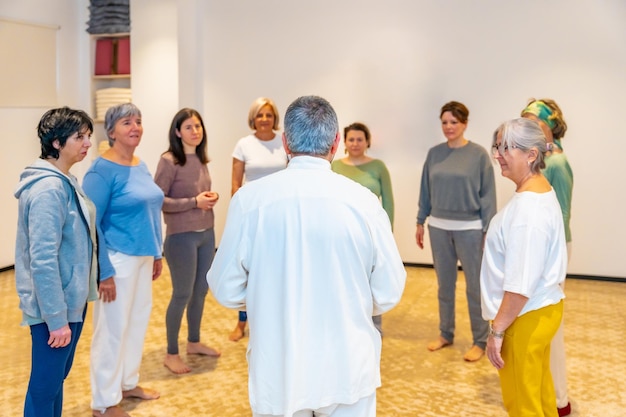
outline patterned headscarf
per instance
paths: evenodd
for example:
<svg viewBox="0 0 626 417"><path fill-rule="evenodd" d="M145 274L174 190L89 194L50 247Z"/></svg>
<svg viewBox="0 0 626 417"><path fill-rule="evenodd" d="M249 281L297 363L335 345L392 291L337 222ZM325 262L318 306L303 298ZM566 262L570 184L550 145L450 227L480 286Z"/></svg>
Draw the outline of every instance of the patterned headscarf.
<svg viewBox="0 0 626 417"><path fill-rule="evenodd" d="M522 114L529 113L535 115L538 119L542 121L551 129L553 129L555 125L552 109L543 102L538 100L529 104L522 112Z"/></svg>

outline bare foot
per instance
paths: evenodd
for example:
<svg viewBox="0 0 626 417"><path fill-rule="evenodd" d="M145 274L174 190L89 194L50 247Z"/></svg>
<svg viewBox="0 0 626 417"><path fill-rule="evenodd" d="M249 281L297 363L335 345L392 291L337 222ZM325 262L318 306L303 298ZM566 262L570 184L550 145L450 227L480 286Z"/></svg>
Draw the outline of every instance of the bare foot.
<svg viewBox="0 0 626 417"><path fill-rule="evenodd" d="M143 388L137 385L135 388L128 390L122 392L123 398L138 398L144 400L152 400L157 399L161 396L157 391L147 388Z"/></svg>
<svg viewBox="0 0 626 417"><path fill-rule="evenodd" d="M233 341L237 341L243 338L244 333L246 325L246 321L239 321L237 324L236 328L233 330L229 336L229 340Z"/></svg>
<svg viewBox="0 0 626 417"><path fill-rule="evenodd" d="M435 351L450 345L453 343L451 342L440 336L439 336L437 340L431 342L427 345L427 349L431 351Z"/></svg>
<svg viewBox="0 0 626 417"><path fill-rule="evenodd" d="M187 347L187 354L191 354L202 355L213 357L217 357L221 356L221 352L215 349L205 345L199 342L188 342Z"/></svg>
<svg viewBox="0 0 626 417"><path fill-rule="evenodd" d="M104 413L98 410L92 410L92 416L95 417L130 417L130 415L125 412L119 405L115 405L117 406L108 407L105 411Z"/></svg>
<svg viewBox="0 0 626 417"><path fill-rule="evenodd" d="M178 354L166 354L166 357L164 361L164 366L168 368L172 373L177 374L182 374L190 372L191 368L186 365Z"/></svg>
<svg viewBox="0 0 626 417"><path fill-rule="evenodd" d="M485 353L484 349L481 348L475 345L473 345L471 349L464 355L464 360L468 362L473 362L477 361L482 358L482 357Z"/></svg>

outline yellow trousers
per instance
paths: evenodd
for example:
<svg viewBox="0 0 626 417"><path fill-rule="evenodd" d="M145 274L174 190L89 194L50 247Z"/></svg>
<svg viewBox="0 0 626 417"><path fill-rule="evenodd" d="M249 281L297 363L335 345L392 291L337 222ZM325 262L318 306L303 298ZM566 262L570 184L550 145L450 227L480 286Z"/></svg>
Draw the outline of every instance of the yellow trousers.
<svg viewBox="0 0 626 417"><path fill-rule="evenodd" d="M554 387L550 369L550 347L551 341L559 326L563 315L563 300L557 304L548 306L522 315L515 320L505 333L501 352L505 365L499 372L504 405L510 417L558 417Z"/></svg>

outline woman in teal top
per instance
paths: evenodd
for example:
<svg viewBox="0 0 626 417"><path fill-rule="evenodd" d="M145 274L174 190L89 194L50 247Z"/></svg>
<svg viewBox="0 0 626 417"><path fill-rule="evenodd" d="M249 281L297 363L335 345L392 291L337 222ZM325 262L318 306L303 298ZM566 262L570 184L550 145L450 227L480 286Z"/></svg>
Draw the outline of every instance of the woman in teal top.
<svg viewBox="0 0 626 417"><path fill-rule="evenodd" d="M571 254L571 235L570 224L573 187L573 172L563 149L561 141L567 130L567 126L560 108L553 99L543 99L539 100L531 99L526 107L521 113L522 117L537 121L543 131L551 150L547 155L545 161L546 166L542 173L548 180L555 192L560 205L563 218L568 259ZM550 366L557 399L557 410L560 417L566 416L571 413L571 405L568 399L567 389L563 324L563 320L551 343L551 355Z"/></svg>
<svg viewBox="0 0 626 417"><path fill-rule="evenodd" d="M571 209L571 205L573 189L573 172L563 149L561 141L565 134L567 127L561 111L559 107L554 100L548 99L536 100L532 99L528 105L522 112L523 117L532 119L537 121L544 132L547 142L552 144L551 150L546 160L546 167L542 173L546 177L554 189L562 211L568 248L569 253L571 250L571 231L570 227Z"/></svg>
<svg viewBox="0 0 626 417"><path fill-rule="evenodd" d="M369 189L381 200L383 208L386 212L393 227L394 213L394 202L390 176L386 166L382 161L366 155L366 151L371 145L371 135L367 126L362 123L356 122L344 128L344 143L347 156L341 159L332 162L332 170L357 182ZM377 329L382 333L382 316L373 316L373 321Z"/></svg>

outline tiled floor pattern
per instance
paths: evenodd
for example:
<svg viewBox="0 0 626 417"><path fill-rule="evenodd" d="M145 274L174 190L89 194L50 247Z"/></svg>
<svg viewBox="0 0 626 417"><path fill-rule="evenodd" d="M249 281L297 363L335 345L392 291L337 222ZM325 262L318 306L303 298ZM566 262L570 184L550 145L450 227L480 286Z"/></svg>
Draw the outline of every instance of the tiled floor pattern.
<svg viewBox="0 0 626 417"><path fill-rule="evenodd" d="M473 363L465 363L461 356L472 345L464 296L465 284L461 273L457 290L457 334L454 346L432 353L425 350L426 343L437 335L436 280L432 269L409 267L406 291L399 306L384 316L384 331L382 367L383 385L378 392L378 416L462 416L475 417L504 416L497 373L486 359ZM203 325L203 341L222 350L222 357L215 359L200 357L187 358L194 371L181 377L171 374L162 364L165 351L164 315L171 289L170 280L167 270L154 284L154 305L143 357L141 384L159 390L162 396L159 400L146 402L124 400L121 405L134 417L250 416L247 392L246 338L234 344L226 338L236 321L236 313L219 306L210 295L207 300ZM574 417L626 417L626 284L568 279L566 291L568 296L565 307L568 378ZM27 385L30 362L30 336L27 328L19 326L20 316L12 271L0 273L0 341L5 357L0 373L0 417L16 417L22 415L23 397ZM89 314L79 345L74 366L65 386L64 417L90 417L89 348L91 337L91 318ZM184 326L181 333L183 341L186 330Z"/></svg>

